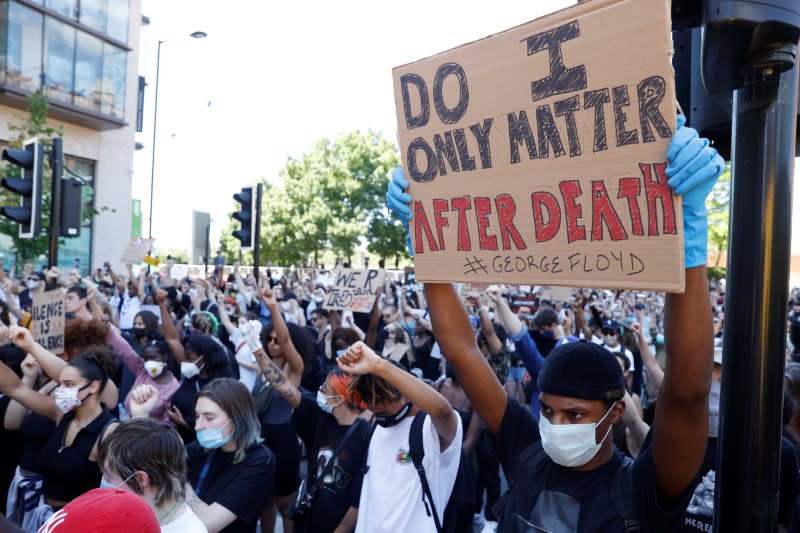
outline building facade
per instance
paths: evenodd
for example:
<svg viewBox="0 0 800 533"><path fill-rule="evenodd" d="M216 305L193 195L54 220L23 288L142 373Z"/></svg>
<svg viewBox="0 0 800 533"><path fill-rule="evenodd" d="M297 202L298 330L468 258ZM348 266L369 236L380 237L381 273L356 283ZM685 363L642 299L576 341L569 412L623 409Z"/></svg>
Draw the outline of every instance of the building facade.
<svg viewBox="0 0 800 533"><path fill-rule="evenodd" d="M63 268L77 266L85 273L107 261L116 264L131 236L131 197L137 111L139 30L142 23L141 0L0 0L0 140L6 143L17 136L8 126L23 123L28 115L26 97L38 90L49 100L48 126L62 127L66 167L91 183L93 195L86 195L86 202L100 212L81 228L81 237L66 239L59 249L59 266ZM11 238L0 236L0 254L7 267L14 255Z"/></svg>

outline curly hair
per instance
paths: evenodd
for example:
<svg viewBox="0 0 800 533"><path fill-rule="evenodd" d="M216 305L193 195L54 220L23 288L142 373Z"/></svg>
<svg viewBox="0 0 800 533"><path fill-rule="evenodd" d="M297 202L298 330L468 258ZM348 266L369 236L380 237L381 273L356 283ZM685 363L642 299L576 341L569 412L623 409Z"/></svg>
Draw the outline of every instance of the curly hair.
<svg viewBox="0 0 800 533"><path fill-rule="evenodd" d="M90 347L107 347L109 344L110 328L108 323L101 319L93 319L89 320L70 320L65 323L64 336L65 350L70 359L85 351Z"/></svg>

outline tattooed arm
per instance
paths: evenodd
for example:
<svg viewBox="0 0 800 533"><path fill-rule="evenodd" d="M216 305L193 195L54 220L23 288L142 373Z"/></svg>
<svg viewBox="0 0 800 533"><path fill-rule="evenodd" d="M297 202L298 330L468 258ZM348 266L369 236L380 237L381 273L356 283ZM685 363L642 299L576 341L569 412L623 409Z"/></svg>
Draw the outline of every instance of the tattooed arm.
<svg viewBox="0 0 800 533"><path fill-rule="evenodd" d="M263 376L274 388L279 393L295 408L299 406L301 399L301 392L290 381L287 377L262 348L258 348L254 353L260 367Z"/></svg>

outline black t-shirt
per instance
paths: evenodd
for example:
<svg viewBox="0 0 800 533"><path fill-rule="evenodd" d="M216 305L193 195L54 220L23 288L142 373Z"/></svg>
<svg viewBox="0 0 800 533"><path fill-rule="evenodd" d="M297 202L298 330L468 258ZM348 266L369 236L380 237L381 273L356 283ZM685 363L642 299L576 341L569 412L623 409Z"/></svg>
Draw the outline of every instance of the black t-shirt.
<svg viewBox="0 0 800 533"><path fill-rule="evenodd" d="M206 463L210 461L208 472L200 488L199 498L209 505L218 503L236 515L237 519L221 531L225 533L255 533L257 522L266 502L273 494L275 468L275 458L271 451L261 443L247 450L245 459L239 463L233 464L235 452L224 452L217 450L206 454L197 442L187 445L187 464L188 478L193 488L197 491L200 475Z"/></svg>
<svg viewBox="0 0 800 533"><path fill-rule="evenodd" d="M316 493L306 524L306 531L323 533L333 531L339 524L350 507L358 507L363 475L362 462L371 431L370 425L363 418L357 418L354 424L358 424L351 434L320 489ZM333 416L324 412L316 405L316 398L304 393L300 404L294 413L293 418L297 433L306 444L309 451L309 485L316 481L350 426L339 425Z"/></svg>
<svg viewBox="0 0 800 533"><path fill-rule="evenodd" d="M13 478L19 457L22 450L22 442L18 431L7 431L3 426L3 421L11 398L0 394L0 505L5 509L8 488Z"/></svg>
<svg viewBox="0 0 800 533"><path fill-rule="evenodd" d="M717 454L718 438L709 438L703 463L697 478L697 483L693 490L692 497L685 514L683 524L679 531L686 532L713 532L714 503L715 499L714 486L717 464ZM793 444L786 438L782 436L779 481L778 523L787 527L791 531L796 531L791 526L793 508L800 488L800 476L797 452Z"/></svg>
<svg viewBox="0 0 800 533"><path fill-rule="evenodd" d="M611 501L610 486L612 475L622 467L624 456L615 448L612 460L593 471L580 472L559 466L550 459L542 449L537 421L533 414L514 400L510 398L497 437L499 458L509 479L515 482L503 509L498 530L503 532L536 531L528 523L553 533L600 533L625 532L625 527L615 504ZM688 490L670 512L663 511L658 504L652 448L646 444L633 466L633 503L642 531L676 531L692 491Z"/></svg>

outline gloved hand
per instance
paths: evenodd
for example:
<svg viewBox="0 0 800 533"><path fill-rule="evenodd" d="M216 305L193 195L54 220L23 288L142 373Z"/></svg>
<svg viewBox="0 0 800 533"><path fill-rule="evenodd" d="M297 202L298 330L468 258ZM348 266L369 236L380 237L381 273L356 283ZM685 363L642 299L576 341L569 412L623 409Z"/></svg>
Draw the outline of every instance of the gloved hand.
<svg viewBox="0 0 800 533"><path fill-rule="evenodd" d="M708 227L705 204L706 199L725 167L725 162L715 149L709 146L708 139L700 138L696 130L685 126L686 118L679 114L676 129L669 146L666 157L668 164L665 172L669 178L668 185L682 198L684 228L685 267L690 268L708 264Z"/></svg>
<svg viewBox="0 0 800 533"><path fill-rule="evenodd" d="M262 345L260 341L260 334L262 327L261 323L257 320L251 320L239 326L239 331L241 332L248 347L253 353L262 348Z"/></svg>
<svg viewBox="0 0 800 533"><path fill-rule="evenodd" d="M409 221L411 218L411 212L408 204L411 202L411 196L405 192L409 185L401 167L397 167L392 170L392 175L386 195L386 204L403 223L407 239L407 246L409 254L413 257L413 250L410 235Z"/></svg>

